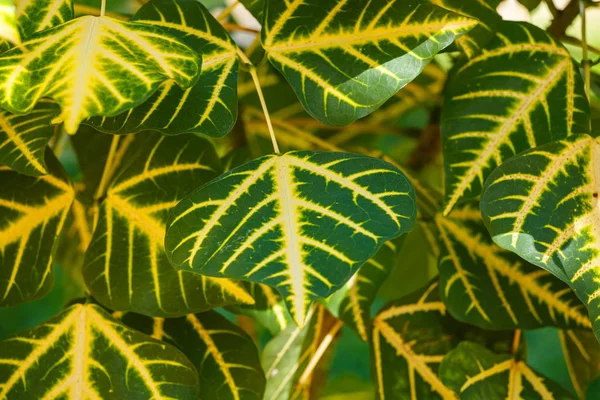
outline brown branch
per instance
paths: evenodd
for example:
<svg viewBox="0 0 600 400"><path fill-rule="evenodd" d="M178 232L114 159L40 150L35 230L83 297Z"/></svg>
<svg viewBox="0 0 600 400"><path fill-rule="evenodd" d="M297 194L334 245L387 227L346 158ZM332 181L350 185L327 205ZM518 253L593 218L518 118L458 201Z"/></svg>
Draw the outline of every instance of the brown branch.
<svg viewBox="0 0 600 400"><path fill-rule="evenodd" d="M564 10L560 11L557 17L554 18L550 26L547 30L551 34L558 38L565 36L565 32L579 14L579 4L578 0L571 0Z"/></svg>

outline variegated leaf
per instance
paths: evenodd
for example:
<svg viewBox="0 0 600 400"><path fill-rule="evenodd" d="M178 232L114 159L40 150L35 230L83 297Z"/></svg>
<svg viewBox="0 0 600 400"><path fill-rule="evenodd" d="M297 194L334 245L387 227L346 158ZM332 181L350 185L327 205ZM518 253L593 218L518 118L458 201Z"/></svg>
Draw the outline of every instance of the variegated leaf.
<svg viewBox="0 0 600 400"><path fill-rule="evenodd" d="M529 24L507 22L493 41L488 44L481 54L471 59L456 70L448 84L442 115L442 137L444 148L446 199L444 214L448 214L457 203L479 196L486 178L503 161L530 148L577 133L589 133L590 113L581 77L577 67L567 50L547 33Z"/></svg>
<svg viewBox="0 0 600 400"><path fill-rule="evenodd" d="M198 377L193 366L184 355L170 345L160 342L133 330L114 320L101 308L92 304L83 305L78 304L70 307L54 318L34 328L0 342L0 398L7 399L148 399L197 399L198 387Z"/></svg>
<svg viewBox="0 0 600 400"><path fill-rule="evenodd" d="M250 337L240 328L215 311L209 311L199 314L189 314L184 317L167 319L146 317L138 314L127 313L120 319L123 323L142 332L177 348L184 353L196 368L199 376L200 388L198 399L233 400L262 400L265 390L265 376L259 358L258 349Z"/></svg>
<svg viewBox="0 0 600 400"><path fill-rule="evenodd" d="M115 117L97 117L88 121L96 128L110 133L127 134L147 129L156 130L166 134L178 134L186 132L201 133L213 137L222 137L230 131L237 119L237 61L236 46L225 30L202 4L196 0L152 0L145 4L134 16L133 20L165 30L169 34L179 39L202 56L202 71L195 85L184 90L171 81L166 82L146 102Z"/></svg>
<svg viewBox="0 0 600 400"><path fill-rule="evenodd" d="M55 129L50 123L52 119L59 111L58 107L52 102L41 100L30 113L24 115L12 114L4 110L0 111L0 164L6 165L20 173L32 176L37 176L48 173L45 160L45 148L52 137Z"/></svg>
<svg viewBox="0 0 600 400"><path fill-rule="evenodd" d="M454 211L449 217L437 216L436 222L440 236L440 245L442 252L439 261L440 281L442 298L452 316L461 321L476 325L486 329L532 329L544 326L554 326L566 328L592 328L584 306L575 295L570 287L548 272L528 263L512 253L499 247L493 243L481 220L481 215L478 208L468 205Z"/></svg>
<svg viewBox="0 0 600 400"><path fill-rule="evenodd" d="M481 208L484 220L495 242L502 247L515 252L528 261L549 271L570 285L587 308L596 334L600 335L600 237L599 186L600 140L582 134L538 147L509 160L492 173L488 179L481 201Z"/></svg>
<svg viewBox="0 0 600 400"><path fill-rule="evenodd" d="M373 321L372 342L372 358L373 378L376 384L377 400L410 398L415 399L436 399L453 400L458 398L438 377L438 368L443 358L456 344L456 338L448 330L445 306L439 298L439 283L435 281L424 289L396 301L381 309Z"/></svg>
<svg viewBox="0 0 600 400"><path fill-rule="evenodd" d="M35 33L57 26L74 18L74 16L72 0L15 0L17 21L17 25L22 38L28 38Z"/></svg>
<svg viewBox="0 0 600 400"><path fill-rule="evenodd" d="M264 400L289 400L306 399L309 392L315 369L326 351L330 349L343 323L332 317L323 306L316 306L308 313L307 322L302 328L292 324L267 344L262 354L262 362L267 378L267 384Z"/></svg>
<svg viewBox="0 0 600 400"><path fill-rule="evenodd" d="M538 373L521 360L513 358L512 354L497 354L476 343L463 342L445 357L440 368L440 376L444 383L459 395L461 400L498 399L514 400L531 399L575 400L575 398L558 384L543 376Z"/></svg>
<svg viewBox="0 0 600 400"><path fill-rule="evenodd" d="M367 342L369 338L371 329L371 307L376 297L378 290L388 277L396 264L397 252L397 246L401 245L402 237L398 240L386 242L372 258L367 260L345 285L327 300L327 307L339 318L356 332L363 341Z"/></svg>
<svg viewBox="0 0 600 400"><path fill-rule="evenodd" d="M21 37L19 31L17 27L16 14L16 10L15 5L13 0L0 0L0 39L6 40L11 43L16 44L21 44Z"/></svg>
<svg viewBox="0 0 600 400"><path fill-rule="evenodd" d="M49 174L36 178L19 174L6 168L0 168L0 306L12 306L41 298L49 292L53 285L52 255L56 238L61 231L74 198L74 191L64 171L51 152L47 150L46 159L48 164Z"/></svg>
<svg viewBox="0 0 600 400"><path fill-rule="evenodd" d="M371 257L385 241L392 239L411 229L416 213L412 186L401 172L389 164L374 158L344 153L324 152L292 152L281 155L264 156L235 169L202 187L180 202L174 209L167 227L166 246L170 260L177 269L196 272L212 276L238 278L266 284L279 288L295 321L301 326L313 300L329 296L347 282L363 263Z"/></svg>
<svg viewBox="0 0 600 400"><path fill-rule="evenodd" d="M202 276L186 271L176 271L170 264L164 251L164 235L166 222L170 209L195 188L220 174L220 166L213 148L207 141L193 135L169 137L148 133L140 136L130 147L131 151L125 154L124 159L128 160L120 170L108 188L106 197L101 206L99 220L90 245L85 257L84 277L90 291L99 302L115 310L132 311L151 316L179 316L237 302L253 303L252 299L239 283L224 279L216 279Z"/></svg>
<svg viewBox="0 0 600 400"><path fill-rule="evenodd" d="M305 108L315 118L329 125L345 125L365 116L375 110L400 89L415 78L435 55L448 46L457 38L475 26L476 21L417 0L403 1L376 0L365 2L361 0L307 0L277 1L269 0L266 6L262 34L262 43L272 64L282 73L291 85Z"/></svg>
<svg viewBox="0 0 600 400"><path fill-rule="evenodd" d="M579 398L585 399L588 386L592 381L600 375L600 346L594 334L591 330L583 330L564 330L558 331L559 338L565 360L573 386Z"/></svg>
<svg viewBox="0 0 600 400"><path fill-rule="evenodd" d="M251 282L244 282L244 286L255 302L254 304L242 304L229 307L234 313L247 316L251 318L263 326L273 335L277 335L293 322L290 315L285 306L285 302L279 293L269 286Z"/></svg>
<svg viewBox="0 0 600 400"><path fill-rule="evenodd" d="M200 56L161 27L139 22L124 22L105 17L84 16L35 34L23 43L23 47L16 47L2 54L0 58L0 81L5 82L0 88L0 106L14 113L26 113L32 110L39 100L47 97L55 100L61 106L61 114L53 120L54 124L63 122L66 132L73 134L84 119L98 115L111 116L142 103L165 81L172 80L184 88L191 86L197 80L200 68Z"/></svg>

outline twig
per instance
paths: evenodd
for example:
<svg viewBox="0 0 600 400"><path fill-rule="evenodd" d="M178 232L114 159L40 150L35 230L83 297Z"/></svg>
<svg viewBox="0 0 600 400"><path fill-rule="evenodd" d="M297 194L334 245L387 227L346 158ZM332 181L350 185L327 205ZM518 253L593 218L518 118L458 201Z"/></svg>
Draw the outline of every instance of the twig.
<svg viewBox="0 0 600 400"><path fill-rule="evenodd" d="M240 3L240 2L241 1L237 0L234 2L223 11L217 18L218 21L220 22L225 20L233 11Z"/></svg>
<svg viewBox="0 0 600 400"><path fill-rule="evenodd" d="M559 12L552 0L544 0L549 10L554 18L557 18L559 14Z"/></svg>
<svg viewBox="0 0 600 400"><path fill-rule="evenodd" d="M548 32L558 38L563 37L567 29L572 23L579 14L579 9L578 0L571 0L564 10L558 12L558 16L553 19L552 23L548 29L547 28Z"/></svg>
<svg viewBox="0 0 600 400"><path fill-rule="evenodd" d="M258 34L260 31L255 29L242 26L233 23L227 22L221 22L221 24L226 30L231 31L241 31Z"/></svg>

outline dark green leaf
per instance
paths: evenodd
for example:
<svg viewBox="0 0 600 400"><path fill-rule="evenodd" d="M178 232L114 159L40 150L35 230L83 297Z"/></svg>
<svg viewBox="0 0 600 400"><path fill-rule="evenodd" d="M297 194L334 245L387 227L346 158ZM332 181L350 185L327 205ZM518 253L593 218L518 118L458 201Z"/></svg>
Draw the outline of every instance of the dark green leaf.
<svg viewBox="0 0 600 400"><path fill-rule="evenodd" d="M585 399L588 386L592 381L600 375L600 346L594 334L591 330L562 330L558 332L564 358L567 365L573 386L581 399Z"/></svg>

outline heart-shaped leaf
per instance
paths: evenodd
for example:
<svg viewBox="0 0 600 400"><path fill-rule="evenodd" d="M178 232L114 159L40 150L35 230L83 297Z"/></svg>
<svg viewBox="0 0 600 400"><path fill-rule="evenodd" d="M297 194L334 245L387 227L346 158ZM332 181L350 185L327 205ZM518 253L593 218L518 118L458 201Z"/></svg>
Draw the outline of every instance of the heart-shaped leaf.
<svg viewBox="0 0 600 400"><path fill-rule="evenodd" d="M440 368L440 376L444 383L454 390L459 395L461 400L498 399L516 400L531 399L575 400L575 398L558 384L542 376L530 367L524 361L515 359L511 354L497 354L476 343L463 342L445 357Z"/></svg>
<svg viewBox="0 0 600 400"><path fill-rule="evenodd" d="M200 379L200 391L198 399L262 400L265 390L265 376L260 363L258 349L250 337L240 328L215 311L209 311L201 314L189 314L185 317L165 319L148 317L132 313L125 314L121 319L123 323L142 332L177 348L184 353L196 368Z"/></svg>
<svg viewBox="0 0 600 400"><path fill-rule="evenodd" d="M108 188L106 198L101 206L100 217L89 248L85 255L84 277L90 291L99 302L115 310L132 311L151 316L179 316L228 304L242 302L253 303L252 299L239 283L224 279L216 279L202 276L186 271L176 271L170 264L164 252L164 234L168 211L195 188L218 176L220 169L218 158L210 143L194 135L170 137L147 133L128 146L133 150L123 156L127 161Z"/></svg>
<svg viewBox="0 0 600 400"><path fill-rule="evenodd" d="M0 239L0 306L12 306L41 298L49 292L53 285L52 256L55 240L61 231L75 195L74 191L64 171L51 152L47 150L46 157L50 174L35 178L19 174L6 168L0 169Z"/></svg>
<svg viewBox="0 0 600 400"><path fill-rule="evenodd" d="M596 334L600 333L600 282L598 278L600 262L600 235L598 228L600 221L598 185L600 174L597 166L600 161L600 141L585 134L544 145L510 159L493 172L487 180L481 202L481 208L484 220L495 242L502 247L515 252L528 261L549 271L573 287L575 292L587 308Z"/></svg>
<svg viewBox="0 0 600 400"><path fill-rule="evenodd" d="M5 82L0 89L0 106L14 113L26 113L32 110L39 100L46 97L54 99L61 106L61 114L53 122L63 122L66 132L74 134L82 120L96 115L113 116L139 104L148 98L164 81L172 80L184 88L194 84L200 69L200 59L198 54L159 27L139 22L124 22L105 17L84 16L33 35L19 47L11 49L0 57L0 81Z"/></svg>
<svg viewBox="0 0 600 400"><path fill-rule="evenodd" d="M134 16L133 20L165 30L170 35L179 39L202 56L202 71L198 80L193 87L185 89L180 88L172 81L166 82L144 103L115 117L94 118L89 121L96 128L110 133L127 134L147 129L157 130L165 134L178 134L186 132L202 133L214 137L221 137L227 134L233 126L237 117L237 61L236 46L225 30L202 4L196 0L152 0L145 4Z"/></svg>
<svg viewBox="0 0 600 400"><path fill-rule="evenodd" d="M170 345L157 341L114 320L101 308L92 304L83 305L79 304L70 307L54 318L34 328L0 342L0 397L8 399L15 398L55 399L60 398L85 399L185 399L196 400L198 391L198 377L193 366L184 355Z"/></svg>
<svg viewBox="0 0 600 400"><path fill-rule="evenodd" d="M374 0L366 2L362 0L307 0L277 1L269 0L266 5L262 34L262 43L272 64L283 74L308 112L321 122L332 125L345 125L365 116L375 110L400 89L415 78L435 55L476 25L476 21L417 0L401 1Z"/></svg>
<svg viewBox="0 0 600 400"><path fill-rule="evenodd" d="M37 176L48 173L45 161L45 148L52 137L55 129L50 123L59 110L55 103L41 100L31 112L25 115L13 114L3 110L0 111L0 164L7 165L20 173L32 176Z"/></svg>
<svg viewBox="0 0 600 400"><path fill-rule="evenodd" d="M440 281L442 297L450 312L456 319L487 329L532 329L544 326L556 326L566 328L592 328L584 306L575 295L571 288L548 272L526 262L511 252L503 249L493 243L481 220L481 215L478 209L469 205L456 210L448 217L437 216L436 221L440 235L440 245L442 252L439 261Z"/></svg>
<svg viewBox="0 0 600 400"><path fill-rule="evenodd" d="M457 203L479 196L486 178L503 161L530 148L577 133L589 133L590 119L589 105L578 68L565 48L547 33L529 24L511 22L504 24L500 34L488 44L483 52L458 68L448 83L442 115L442 137L444 148L446 203L444 214L448 214Z"/></svg>
<svg viewBox="0 0 600 400"><path fill-rule="evenodd" d="M411 229L416 214L413 188L403 174L388 163L369 157L335 152L292 152L281 155L264 156L235 169L202 187L183 200L174 208L167 227L166 248L172 264L178 269L212 276L238 278L267 284L279 288L293 317L299 325L303 324L308 309L314 299L327 297L342 286L364 262L372 256L385 241L392 239Z"/></svg>

